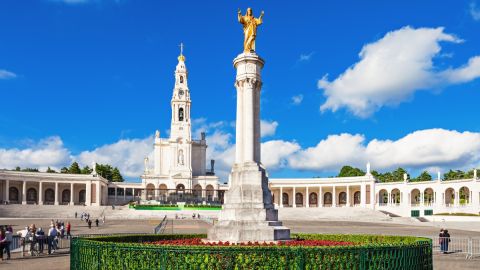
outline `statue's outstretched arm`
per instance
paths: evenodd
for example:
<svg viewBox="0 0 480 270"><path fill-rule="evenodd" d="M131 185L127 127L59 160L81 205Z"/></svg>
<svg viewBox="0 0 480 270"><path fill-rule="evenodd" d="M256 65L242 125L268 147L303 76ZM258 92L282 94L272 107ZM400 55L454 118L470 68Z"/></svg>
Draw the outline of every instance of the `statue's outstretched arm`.
<svg viewBox="0 0 480 270"><path fill-rule="evenodd" d="M257 26L258 25L259 25L263 23L263 21L264 11L262 11L259 17L259 18L256 19Z"/></svg>
<svg viewBox="0 0 480 270"><path fill-rule="evenodd" d="M238 9L238 14L237 12L238 16L238 21L243 24L243 16L241 15L241 11L242 10Z"/></svg>

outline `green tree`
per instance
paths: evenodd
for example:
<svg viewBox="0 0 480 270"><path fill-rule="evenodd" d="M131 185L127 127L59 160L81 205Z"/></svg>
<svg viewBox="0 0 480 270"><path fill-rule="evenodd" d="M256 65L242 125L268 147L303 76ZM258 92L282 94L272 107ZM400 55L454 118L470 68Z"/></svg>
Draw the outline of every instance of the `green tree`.
<svg viewBox="0 0 480 270"><path fill-rule="evenodd" d="M15 169L15 171L21 171L21 169L18 165Z"/></svg>
<svg viewBox="0 0 480 270"><path fill-rule="evenodd" d="M412 179L411 181L415 182L426 181L430 181L432 180L432 176L426 171L424 171L417 177Z"/></svg>
<svg viewBox="0 0 480 270"><path fill-rule="evenodd" d="M112 169L111 165L105 164L107 165L100 164L96 164L96 170L97 174L110 181L112 181L112 173L113 167Z"/></svg>
<svg viewBox="0 0 480 270"><path fill-rule="evenodd" d="M444 180L452 180L463 179L468 178L464 171L459 170L455 170L455 171L450 169L447 173L444 174ZM473 171L472 174L473 176Z"/></svg>
<svg viewBox="0 0 480 270"><path fill-rule="evenodd" d="M81 170L77 162L73 162L68 170L69 173L74 174L81 174Z"/></svg>
<svg viewBox="0 0 480 270"><path fill-rule="evenodd" d="M62 167L60 171L60 173L66 173L64 174L69 173L69 169L66 167Z"/></svg>
<svg viewBox="0 0 480 270"><path fill-rule="evenodd" d="M120 172L116 166L112 171L112 177L111 181L114 182L123 182L124 180L123 176L120 173Z"/></svg>
<svg viewBox="0 0 480 270"><path fill-rule="evenodd" d="M86 166L81 169L81 174L88 174L92 173L93 169L89 168L89 166Z"/></svg>
<svg viewBox="0 0 480 270"><path fill-rule="evenodd" d="M21 171L26 172L38 172L40 171L36 168L24 168L26 169L22 169Z"/></svg>
<svg viewBox="0 0 480 270"><path fill-rule="evenodd" d="M343 166L340 171L338 175L338 177L349 177L360 176L364 176L366 173L363 171L361 169L349 166Z"/></svg>
<svg viewBox="0 0 480 270"><path fill-rule="evenodd" d="M49 167L48 167L46 171L48 173L56 173L56 171L52 169Z"/></svg>

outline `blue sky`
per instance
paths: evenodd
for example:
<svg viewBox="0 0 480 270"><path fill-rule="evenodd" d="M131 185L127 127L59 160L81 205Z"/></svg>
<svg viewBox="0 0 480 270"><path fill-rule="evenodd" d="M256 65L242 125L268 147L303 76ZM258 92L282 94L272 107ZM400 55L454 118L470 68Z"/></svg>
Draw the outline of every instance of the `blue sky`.
<svg viewBox="0 0 480 270"><path fill-rule="evenodd" d="M415 174L424 169L433 172L450 168L466 169L480 165L480 79L480 1L274 1L202 1L62 0L0 1L0 123L0 168L62 166L76 160L83 164L90 164L92 160L112 163L131 179L142 172L143 156L151 154L152 135L157 128L165 135L169 128L170 102L173 86L173 74L181 41L185 44L195 132L206 131L209 139L209 156L218 160L220 174L224 177L229 169L234 141L235 99L233 58L242 51L243 32L236 19L236 11L251 6L256 14L265 9L264 24L260 26L257 41L257 52L267 61L263 72L262 117L264 121L263 156L271 177L302 177L334 175L343 164L362 166L370 160L373 169L384 170L402 166Z"/></svg>

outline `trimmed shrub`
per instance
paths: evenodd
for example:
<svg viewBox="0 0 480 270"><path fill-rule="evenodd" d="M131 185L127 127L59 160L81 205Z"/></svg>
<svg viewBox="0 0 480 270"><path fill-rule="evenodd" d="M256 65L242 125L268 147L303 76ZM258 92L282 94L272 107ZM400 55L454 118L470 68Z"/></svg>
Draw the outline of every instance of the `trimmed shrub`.
<svg viewBox="0 0 480 270"><path fill-rule="evenodd" d="M309 240L319 240L342 241L357 243L353 246L288 246L284 245L266 246L191 246L157 245L143 244L147 242L174 239L206 238L206 235L126 235L91 237L81 237L73 238L71 244L71 269L77 270L90 269L257 269L426 269L432 269L432 246L431 239L412 237L365 235L332 235L310 234L293 234L292 238L296 237Z"/></svg>

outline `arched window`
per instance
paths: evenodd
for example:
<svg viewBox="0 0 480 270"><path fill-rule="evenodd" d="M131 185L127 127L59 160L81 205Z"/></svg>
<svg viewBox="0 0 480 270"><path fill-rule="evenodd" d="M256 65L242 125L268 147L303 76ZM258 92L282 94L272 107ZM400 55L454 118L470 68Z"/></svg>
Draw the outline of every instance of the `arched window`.
<svg viewBox="0 0 480 270"><path fill-rule="evenodd" d="M15 187L10 187L9 190L9 201L14 202L18 202L19 200L19 192L17 188Z"/></svg>
<svg viewBox="0 0 480 270"><path fill-rule="evenodd" d="M198 185L195 185L193 192L194 197L198 199L201 199L202 195L202 188L200 184L196 184Z"/></svg>
<svg viewBox="0 0 480 270"><path fill-rule="evenodd" d="M179 121L183 121L184 119L184 109L182 108L179 109L179 113L178 117Z"/></svg>
<svg viewBox="0 0 480 270"><path fill-rule="evenodd" d="M289 206L289 198L288 193L283 193L283 194L282 198L283 196L282 202L284 206Z"/></svg>
<svg viewBox="0 0 480 270"><path fill-rule="evenodd" d="M44 199L46 203L53 203L54 201L54 190L50 188L49 188L45 190L44 195Z"/></svg>
<svg viewBox="0 0 480 270"><path fill-rule="evenodd" d="M180 83L183 83L183 76L180 76Z"/></svg>
<svg viewBox="0 0 480 270"><path fill-rule="evenodd" d="M313 193L310 193L309 198L309 204L312 205L317 205L318 201L318 198L316 193L315 192L311 192Z"/></svg>
<svg viewBox="0 0 480 270"><path fill-rule="evenodd" d="M295 198L295 202L297 206L303 206L303 194L301 193L296 193Z"/></svg>
<svg viewBox="0 0 480 270"><path fill-rule="evenodd" d="M345 192L340 192L339 197L339 204L341 205L345 205L347 202L347 196Z"/></svg>
<svg viewBox="0 0 480 270"><path fill-rule="evenodd" d="M70 202L71 192L69 189L66 189L62 191L62 203L68 203Z"/></svg>
<svg viewBox="0 0 480 270"><path fill-rule="evenodd" d="M214 197L214 187L211 185L207 185L206 187L206 191L207 201L213 201Z"/></svg>
<svg viewBox="0 0 480 270"><path fill-rule="evenodd" d="M324 205L331 205L332 203L332 193L328 192L327 191L324 195Z"/></svg>
<svg viewBox="0 0 480 270"><path fill-rule="evenodd" d="M79 190L79 203L85 203L86 201L86 192L85 190L81 190L80 192Z"/></svg>
<svg viewBox="0 0 480 270"><path fill-rule="evenodd" d="M354 205L357 205L361 203L360 201L361 199L361 195L360 191L356 191L354 194Z"/></svg>
<svg viewBox="0 0 480 270"><path fill-rule="evenodd" d="M32 188L29 188L27 191L27 201L30 202L37 202L37 193L36 189Z"/></svg>

